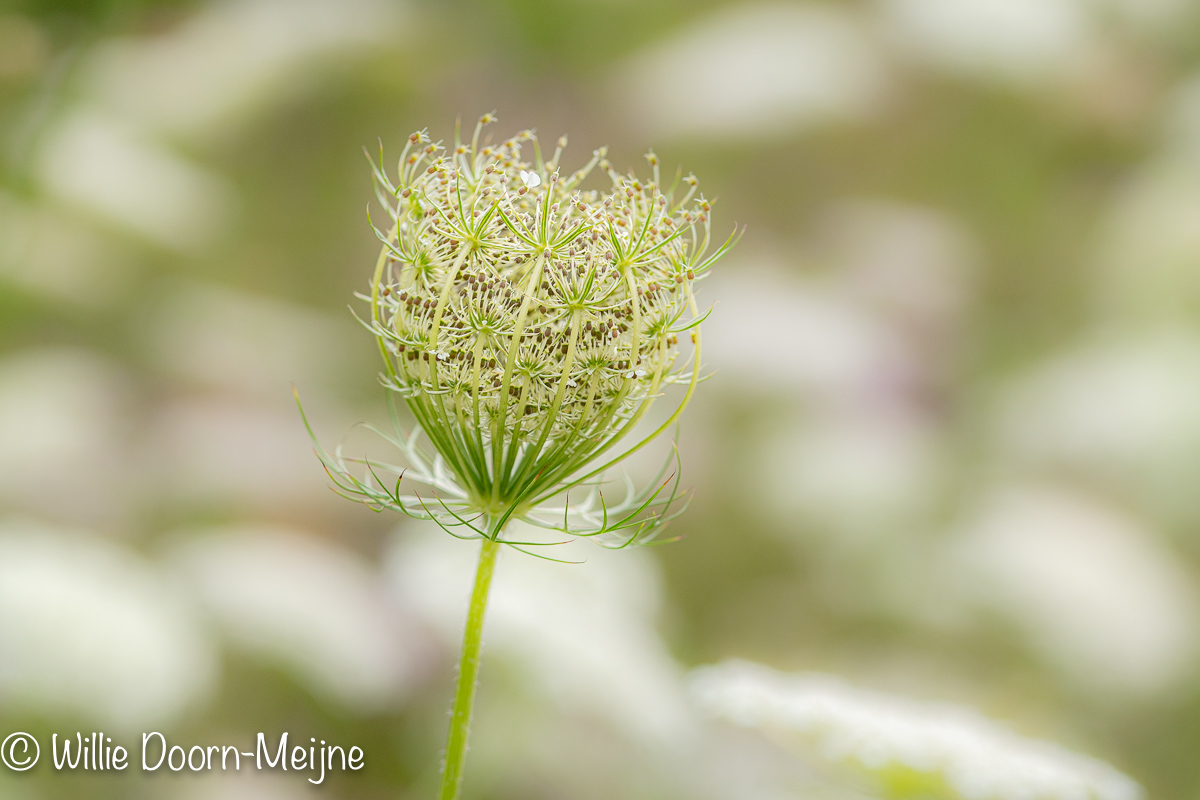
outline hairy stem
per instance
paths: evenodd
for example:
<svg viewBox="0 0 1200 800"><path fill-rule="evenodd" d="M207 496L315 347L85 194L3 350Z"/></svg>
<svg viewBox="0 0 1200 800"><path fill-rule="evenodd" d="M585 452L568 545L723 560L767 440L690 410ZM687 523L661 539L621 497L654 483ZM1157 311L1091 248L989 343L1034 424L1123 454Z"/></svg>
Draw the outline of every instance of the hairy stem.
<svg viewBox="0 0 1200 800"><path fill-rule="evenodd" d="M469 728L481 657L483 624L499 543L494 539L485 538L482 543L463 639L460 664L447 741L444 766L438 798L442 800L455 800L459 797L465 765Z"/></svg>

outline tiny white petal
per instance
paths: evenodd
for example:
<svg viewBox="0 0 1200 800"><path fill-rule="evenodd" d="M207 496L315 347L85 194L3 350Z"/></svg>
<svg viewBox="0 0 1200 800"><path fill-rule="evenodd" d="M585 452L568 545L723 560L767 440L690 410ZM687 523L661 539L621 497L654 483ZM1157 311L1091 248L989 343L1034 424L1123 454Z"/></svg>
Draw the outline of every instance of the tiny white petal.
<svg viewBox="0 0 1200 800"><path fill-rule="evenodd" d="M541 179L537 173L531 171L521 170L520 173L520 178L527 188L534 188L540 185Z"/></svg>

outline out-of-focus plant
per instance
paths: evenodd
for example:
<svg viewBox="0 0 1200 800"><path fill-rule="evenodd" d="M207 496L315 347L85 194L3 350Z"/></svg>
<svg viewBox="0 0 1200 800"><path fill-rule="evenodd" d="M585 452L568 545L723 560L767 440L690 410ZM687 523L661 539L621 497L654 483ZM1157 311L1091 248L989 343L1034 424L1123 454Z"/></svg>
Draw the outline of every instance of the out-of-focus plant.
<svg viewBox="0 0 1200 800"><path fill-rule="evenodd" d="M1143 795L1139 784L1104 762L1072 752L1048 741L1026 738L968 708L945 704L922 703L898 696L857 688L829 675L788 675L751 662L732 661L698 670L692 676L692 693L704 711L743 726L762 729L786 745L800 744L827 760L849 766L870 777L873 788L883 796L899 798L921 797L954 800L1139 800Z"/></svg>
<svg viewBox="0 0 1200 800"><path fill-rule="evenodd" d="M382 434L402 452L406 465L392 465L316 450L340 493L378 510L389 509L434 522L456 538L481 540L480 556L468 615L440 792L442 800L459 796L480 656L483 618L499 545L527 551L555 542L513 540L506 532L513 519L615 548L651 541L681 509L678 472L637 489L626 479L623 498L609 503L601 490L607 471L669 429L687 406L700 379L701 314L692 288L735 243L737 231L720 243L711 239L711 208L691 174L663 188L656 154L647 153L652 179L618 174L599 149L580 170L565 174L559 169L565 136L547 160L530 130L494 145L479 140L494 114L482 116L468 144L458 137L449 150L419 131L408 138L394 183L381 162L373 164L378 199L392 218L387 231L375 229L383 245L371 283L367 326L375 334L384 363L394 431ZM669 417L647 431L640 428L655 401L673 384L683 389ZM403 398L417 425L406 432L397 418L395 397ZM597 169L612 182L605 190L584 189L585 180ZM400 494L404 476L428 486L428 494ZM693 345L681 358L680 337ZM522 160L526 144L533 149L533 161ZM586 495L572 504L572 489Z"/></svg>

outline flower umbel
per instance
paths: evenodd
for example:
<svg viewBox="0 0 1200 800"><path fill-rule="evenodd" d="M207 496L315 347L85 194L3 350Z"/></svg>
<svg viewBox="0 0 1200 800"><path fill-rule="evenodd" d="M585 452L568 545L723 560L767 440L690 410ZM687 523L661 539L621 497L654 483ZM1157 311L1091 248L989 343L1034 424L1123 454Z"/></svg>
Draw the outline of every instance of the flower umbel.
<svg viewBox="0 0 1200 800"><path fill-rule="evenodd" d="M828 760L856 765L875 776L885 796L955 797L964 800L1139 800L1143 795L1140 786L1105 762L1071 752L1049 742L1026 738L968 708L917 702L906 698L856 688L828 675L787 675L750 662L732 661L694 671L691 683L693 695L704 710L743 726L758 728L790 743L796 735Z"/></svg>
<svg viewBox="0 0 1200 800"><path fill-rule="evenodd" d="M433 520L457 536L503 540L499 536L510 517L617 547L650 538L665 521L678 486L677 477L637 491L628 486L620 503L607 503L598 485L607 470L670 428L687 405L699 380L700 322L694 287L735 242L736 231L718 245L711 238L711 205L690 175L663 189L657 156L647 153L652 179L618 174L599 149L581 169L565 174L559 165L567 137L560 138L551 158L544 159L536 136L529 130L497 144L480 143L481 132L495 117L482 116L470 141L447 148L420 131L409 136L393 183L381 161L372 163L378 199L391 217L387 231L375 229L383 245L370 288L368 326L377 338L385 366L383 384L406 403L418 426L388 437L404 454L407 466L367 463L364 477L356 477L343 456L318 451L341 493L373 506ZM636 431L656 400L674 383L683 387L672 414L651 431ZM427 485L431 496L400 494L401 475ZM548 505L571 488L590 488L582 502ZM597 174L608 184L604 189L583 188L590 175ZM433 453L418 443L423 434Z"/></svg>
<svg viewBox="0 0 1200 800"><path fill-rule="evenodd" d="M580 170L564 175L559 167L566 136L546 161L531 130L493 146L479 137L495 115L482 116L468 145L456 137L452 150L430 141L425 132L412 133L401 155L394 184L380 161L373 164L377 197L392 221L387 231L375 230L383 245L371 283L367 326L377 338L390 398L402 398L418 424L410 433L402 430L392 401L394 436L381 434L404 453L406 467L316 451L340 493L380 511L390 509L435 522L453 536L483 540L465 630L439 793L440 800L456 800L461 789L469 725L481 654L483 618L500 544L522 549L547 542L516 542L504 536L512 518L616 547L650 540L671 517L679 475L636 491L628 482L621 502L607 503L600 488L605 471L647 444L677 421L699 382L702 320L692 288L735 243L737 231L711 249L711 207L691 175L663 190L657 156L647 153L652 180L617 174L599 149ZM682 384L682 395L667 419L646 433L635 430L671 384ZM399 493L405 476L427 486L431 496ZM596 170L611 183L603 191L582 186ZM571 506L569 492L586 486L587 497ZM680 338L693 346L681 357ZM423 434L434 452L419 445ZM527 144L534 160L523 160Z"/></svg>

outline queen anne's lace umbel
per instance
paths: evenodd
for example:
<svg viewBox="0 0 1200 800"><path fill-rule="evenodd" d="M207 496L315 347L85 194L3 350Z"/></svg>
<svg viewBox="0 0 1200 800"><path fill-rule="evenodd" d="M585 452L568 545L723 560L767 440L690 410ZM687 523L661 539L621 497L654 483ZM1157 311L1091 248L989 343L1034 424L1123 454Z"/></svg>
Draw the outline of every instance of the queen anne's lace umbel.
<svg viewBox="0 0 1200 800"><path fill-rule="evenodd" d="M853 763L879 778L881 787L898 796L956 797L965 800L1141 800L1142 791L1134 781L1104 762L1072 752L1050 742L1026 738L966 707L923 703L892 695L856 688L828 675L787 675L750 662L732 661L694 671L691 682L692 695L705 711L744 726L785 734L794 734L809 742L819 754L833 761Z"/></svg>
<svg viewBox="0 0 1200 800"><path fill-rule="evenodd" d="M690 175L662 188L657 156L647 153L652 178L618 174L599 149L582 168L565 174L559 165L567 137L560 138L552 156L544 160L536 136L528 130L496 145L480 144L481 131L494 117L485 114L469 142L445 148L422 132L409 136L394 183L380 163L374 166L378 197L392 218L388 230L376 230L384 245L371 286L369 326L378 339L386 369L383 383L405 401L436 454L421 453L414 436L395 437L411 463L406 474L434 488L437 500L389 492L385 482L352 479L340 458L326 460L342 490L368 502L462 526L466 515L480 512L493 520L514 516L575 533L643 532L663 517L642 513L657 507L661 485L633 493L614 506L596 492L576 507L548 509L544 503L571 487L587 483L670 427L690 400L699 378L700 322L694 286L734 243L735 235L711 248L711 207ZM684 387L672 414L652 430L634 433L654 403L672 383ZM585 188L588 177L598 175L606 184L603 189Z"/></svg>

